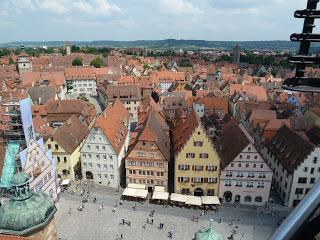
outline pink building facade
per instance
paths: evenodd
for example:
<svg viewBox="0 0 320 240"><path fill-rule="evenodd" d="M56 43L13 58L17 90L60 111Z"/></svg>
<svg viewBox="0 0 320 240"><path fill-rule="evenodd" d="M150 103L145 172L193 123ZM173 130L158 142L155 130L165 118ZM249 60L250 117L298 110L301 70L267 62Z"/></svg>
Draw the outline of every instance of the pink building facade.
<svg viewBox="0 0 320 240"><path fill-rule="evenodd" d="M216 147L220 150L219 152L221 159L221 170L219 190L219 197L223 199L223 202L253 205L262 205L269 201L269 197L272 180L272 171L263 158L253 145L253 140L245 129L234 121L230 121L230 122L223 132L221 137L216 143Z"/></svg>

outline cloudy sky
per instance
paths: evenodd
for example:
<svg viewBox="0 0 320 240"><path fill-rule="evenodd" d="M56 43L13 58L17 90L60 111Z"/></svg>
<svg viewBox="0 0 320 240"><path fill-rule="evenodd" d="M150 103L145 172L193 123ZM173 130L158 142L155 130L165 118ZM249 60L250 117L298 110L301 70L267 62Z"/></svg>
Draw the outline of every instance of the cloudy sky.
<svg viewBox="0 0 320 240"><path fill-rule="evenodd" d="M58 40L144 40L173 38L181 39L228 40L288 40L291 33L301 31L303 20L293 19L293 12L297 9L304 9L308 0L0 0L0 42L21 41Z"/></svg>

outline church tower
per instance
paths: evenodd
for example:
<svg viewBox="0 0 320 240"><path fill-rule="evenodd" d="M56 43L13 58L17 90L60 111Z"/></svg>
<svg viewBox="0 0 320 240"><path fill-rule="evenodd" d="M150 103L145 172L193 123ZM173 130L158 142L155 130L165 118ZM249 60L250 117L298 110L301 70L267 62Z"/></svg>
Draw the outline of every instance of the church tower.
<svg viewBox="0 0 320 240"><path fill-rule="evenodd" d="M0 206L0 235L10 235L28 237L35 240L57 240L57 232L54 219L54 216L57 210L49 195L42 192L34 192L30 190L28 173L20 172L13 176L12 180L13 196L10 201Z"/></svg>
<svg viewBox="0 0 320 240"><path fill-rule="evenodd" d="M67 55L71 55L71 44L68 40L65 44L66 54Z"/></svg>
<svg viewBox="0 0 320 240"><path fill-rule="evenodd" d="M17 60L19 74L21 74L25 72L32 72L32 63L29 55L23 50L18 56L18 62Z"/></svg>

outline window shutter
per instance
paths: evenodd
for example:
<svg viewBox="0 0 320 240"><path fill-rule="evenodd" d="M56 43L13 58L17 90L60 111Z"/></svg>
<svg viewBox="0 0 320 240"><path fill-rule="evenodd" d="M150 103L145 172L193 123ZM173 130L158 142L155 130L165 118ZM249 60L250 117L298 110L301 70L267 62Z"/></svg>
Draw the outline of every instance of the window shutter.
<svg viewBox="0 0 320 240"><path fill-rule="evenodd" d="M206 166L206 171L208 171L208 166Z"/></svg>

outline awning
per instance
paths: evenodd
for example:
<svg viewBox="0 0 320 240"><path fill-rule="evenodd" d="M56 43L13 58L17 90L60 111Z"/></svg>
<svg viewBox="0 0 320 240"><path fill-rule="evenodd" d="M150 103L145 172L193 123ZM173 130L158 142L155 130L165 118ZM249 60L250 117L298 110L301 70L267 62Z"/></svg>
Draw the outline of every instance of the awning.
<svg viewBox="0 0 320 240"><path fill-rule="evenodd" d="M153 196L152 194L152 199L155 200L168 200L169 194L168 192L164 192L154 191Z"/></svg>
<svg viewBox="0 0 320 240"><path fill-rule="evenodd" d="M201 201L201 197L195 196L187 196L186 203L187 205L191 205L200 206L202 205Z"/></svg>
<svg viewBox="0 0 320 240"><path fill-rule="evenodd" d="M122 195L127 196L132 196L133 198L135 191L135 189L131 188L127 188L129 187L125 188L124 193L123 191Z"/></svg>
<svg viewBox="0 0 320 240"><path fill-rule="evenodd" d="M70 179L66 179L62 181L61 186L68 186L70 184L71 180Z"/></svg>
<svg viewBox="0 0 320 240"><path fill-rule="evenodd" d="M122 195L125 196L140 198L146 198L148 194L148 191L143 189L137 189L126 187Z"/></svg>
<svg viewBox="0 0 320 240"><path fill-rule="evenodd" d="M148 191L143 189L135 189L135 193L134 196L138 198L142 198L145 199L147 197L148 193Z"/></svg>
<svg viewBox="0 0 320 240"><path fill-rule="evenodd" d="M129 188L138 189L146 189L146 185L145 184L141 184L129 183L127 187Z"/></svg>
<svg viewBox="0 0 320 240"><path fill-rule="evenodd" d="M201 197L202 203L202 204L207 205L220 205L220 202L218 197L216 196L203 196Z"/></svg>
<svg viewBox="0 0 320 240"><path fill-rule="evenodd" d="M161 186L155 186L154 188L154 192L165 192L165 187Z"/></svg>
<svg viewBox="0 0 320 240"><path fill-rule="evenodd" d="M181 202L185 203L187 198L187 196L185 195L172 193L170 197L170 200L173 201L177 202Z"/></svg>

